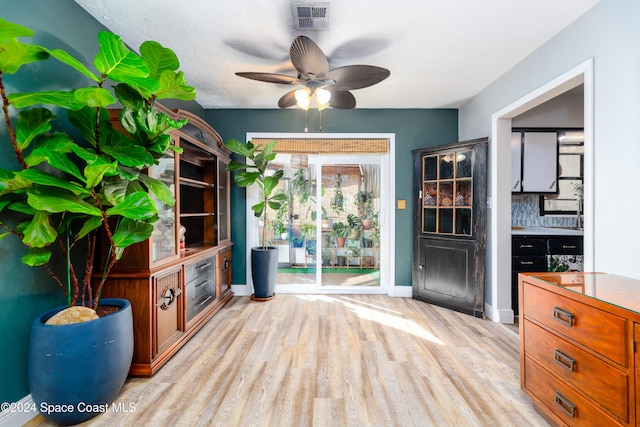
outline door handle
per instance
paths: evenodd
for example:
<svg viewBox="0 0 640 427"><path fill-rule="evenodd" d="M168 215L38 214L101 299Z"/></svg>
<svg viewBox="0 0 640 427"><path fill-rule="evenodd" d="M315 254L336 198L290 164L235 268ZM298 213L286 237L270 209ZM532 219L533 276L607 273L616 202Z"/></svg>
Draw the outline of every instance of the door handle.
<svg viewBox="0 0 640 427"><path fill-rule="evenodd" d="M514 189L514 190L518 188L520 181L521 180L517 180L515 184L512 189Z"/></svg>
<svg viewBox="0 0 640 427"><path fill-rule="evenodd" d="M556 179L555 181L554 179L549 187L550 190L553 189L556 183Z"/></svg>

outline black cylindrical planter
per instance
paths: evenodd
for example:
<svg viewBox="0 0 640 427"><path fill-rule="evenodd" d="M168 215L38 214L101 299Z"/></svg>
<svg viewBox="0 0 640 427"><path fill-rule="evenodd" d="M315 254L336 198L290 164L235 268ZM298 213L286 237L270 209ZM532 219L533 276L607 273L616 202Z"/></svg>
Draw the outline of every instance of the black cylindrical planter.
<svg viewBox="0 0 640 427"><path fill-rule="evenodd" d="M275 287L278 264L278 249L275 247L267 247L266 249L262 247L253 247L251 250L251 260L252 276L254 291L254 299L268 299L273 297Z"/></svg>

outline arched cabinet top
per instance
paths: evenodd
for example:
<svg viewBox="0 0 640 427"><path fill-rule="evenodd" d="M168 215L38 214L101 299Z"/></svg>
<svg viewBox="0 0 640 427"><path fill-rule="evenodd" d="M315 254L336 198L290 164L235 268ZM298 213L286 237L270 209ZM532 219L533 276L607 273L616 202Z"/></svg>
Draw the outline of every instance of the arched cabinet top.
<svg viewBox="0 0 640 427"><path fill-rule="evenodd" d="M174 132L182 136L187 136L190 140L198 142L216 150L220 151L228 157L232 154L226 147L220 135L204 120L200 117L188 111L179 109L171 110L165 107L160 104L156 104L157 109L168 115L172 120L182 120L187 119L188 123L180 129Z"/></svg>

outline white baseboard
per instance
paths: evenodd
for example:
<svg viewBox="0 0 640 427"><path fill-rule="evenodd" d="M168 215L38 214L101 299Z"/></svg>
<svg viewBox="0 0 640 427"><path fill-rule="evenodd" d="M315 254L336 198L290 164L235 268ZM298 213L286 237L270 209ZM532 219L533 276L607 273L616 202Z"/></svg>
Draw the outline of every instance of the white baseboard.
<svg viewBox="0 0 640 427"><path fill-rule="evenodd" d="M505 309L499 310L495 309L489 304L485 302L485 316L491 320L498 323L502 323L513 324L515 319L514 311L511 309Z"/></svg>
<svg viewBox="0 0 640 427"><path fill-rule="evenodd" d="M18 427L22 426L39 414L35 407L36 407L35 403L32 399L31 395L28 395L14 403L9 403L10 407L2 410L0 413L0 427Z"/></svg>

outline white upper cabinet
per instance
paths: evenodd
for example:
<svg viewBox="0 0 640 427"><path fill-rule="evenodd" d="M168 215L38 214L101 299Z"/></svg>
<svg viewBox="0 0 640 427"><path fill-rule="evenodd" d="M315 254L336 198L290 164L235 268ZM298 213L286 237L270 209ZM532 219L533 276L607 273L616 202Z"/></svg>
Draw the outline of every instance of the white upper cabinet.
<svg viewBox="0 0 640 427"><path fill-rule="evenodd" d="M512 192L537 193L557 193L558 189L558 145L556 132L513 132L511 143L512 167L512 179L511 186Z"/></svg>
<svg viewBox="0 0 640 427"><path fill-rule="evenodd" d="M524 132L523 155L522 186L522 192L547 193L553 193L557 192L558 163L558 155L557 134L554 132Z"/></svg>
<svg viewBox="0 0 640 427"><path fill-rule="evenodd" d="M522 192L522 132L513 132L511 139L511 192Z"/></svg>

